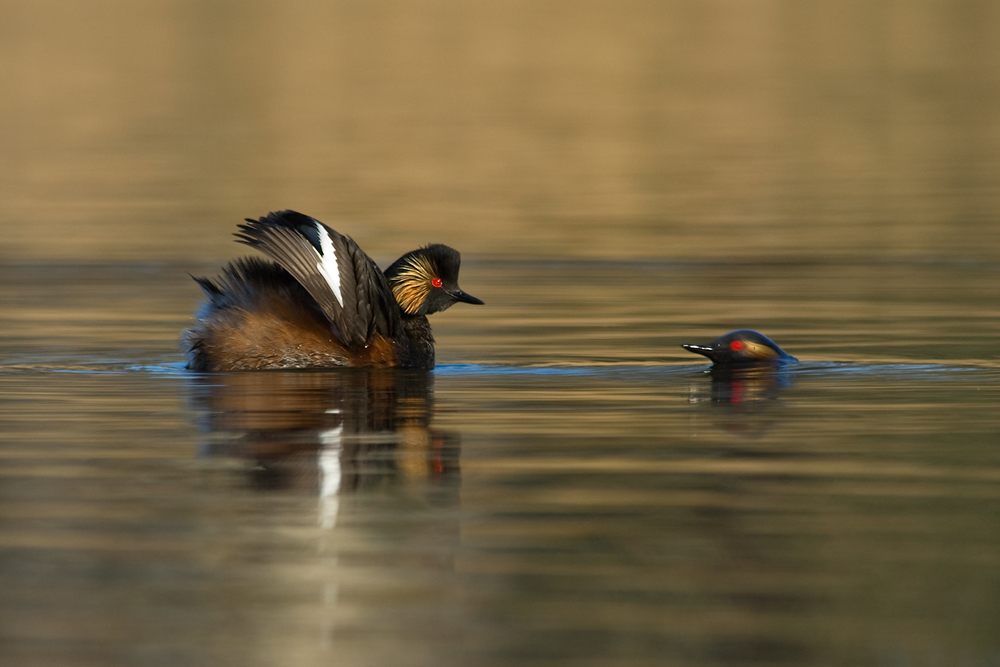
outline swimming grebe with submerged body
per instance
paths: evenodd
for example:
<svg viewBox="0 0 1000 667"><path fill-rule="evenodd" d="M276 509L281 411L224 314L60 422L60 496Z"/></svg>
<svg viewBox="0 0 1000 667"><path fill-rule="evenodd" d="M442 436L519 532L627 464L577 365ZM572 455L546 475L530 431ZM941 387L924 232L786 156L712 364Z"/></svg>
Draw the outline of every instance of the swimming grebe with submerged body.
<svg viewBox="0 0 1000 667"><path fill-rule="evenodd" d="M702 344L684 344L680 346L691 352L708 357L717 366L770 363L779 364L799 361L795 357L784 351L768 337L758 332L747 329L740 329L725 334L708 343Z"/></svg>

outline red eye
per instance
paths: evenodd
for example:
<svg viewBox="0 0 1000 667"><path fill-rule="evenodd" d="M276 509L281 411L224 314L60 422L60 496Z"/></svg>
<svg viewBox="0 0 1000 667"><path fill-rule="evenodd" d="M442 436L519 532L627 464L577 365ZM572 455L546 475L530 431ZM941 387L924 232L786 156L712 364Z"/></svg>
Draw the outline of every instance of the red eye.
<svg viewBox="0 0 1000 667"><path fill-rule="evenodd" d="M433 287L438 288L442 287L443 283L443 282L440 278L436 277L434 278L433 278L431 282L433 286Z"/></svg>
<svg viewBox="0 0 1000 667"><path fill-rule="evenodd" d="M743 342L739 340L734 340L729 344L730 350L737 352L741 351L745 346Z"/></svg>

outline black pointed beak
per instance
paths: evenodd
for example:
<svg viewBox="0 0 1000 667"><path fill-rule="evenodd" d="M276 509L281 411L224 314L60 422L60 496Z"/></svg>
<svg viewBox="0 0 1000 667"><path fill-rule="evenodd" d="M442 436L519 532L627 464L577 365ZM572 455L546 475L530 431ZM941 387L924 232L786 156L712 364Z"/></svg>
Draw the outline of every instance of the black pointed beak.
<svg viewBox="0 0 1000 667"><path fill-rule="evenodd" d="M682 344L681 347L693 353L699 354L711 358L714 349L709 345L687 344Z"/></svg>
<svg viewBox="0 0 1000 667"><path fill-rule="evenodd" d="M473 304L484 305L483 301L466 293L460 289L457 289L447 292L455 301Z"/></svg>

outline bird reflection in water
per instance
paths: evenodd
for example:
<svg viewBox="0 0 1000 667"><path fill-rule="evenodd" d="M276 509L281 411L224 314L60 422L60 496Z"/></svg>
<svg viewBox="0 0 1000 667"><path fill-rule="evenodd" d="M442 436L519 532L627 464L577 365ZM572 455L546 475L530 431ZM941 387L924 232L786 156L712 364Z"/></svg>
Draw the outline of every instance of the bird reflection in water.
<svg viewBox="0 0 1000 667"><path fill-rule="evenodd" d="M338 369L334 371L295 371L245 372L196 376L192 399L202 418L202 429L212 435L202 451L206 455L249 460L248 482L258 490L299 490L318 494L321 499L320 524L328 528L335 524L339 495L369 491L415 482L427 487L457 493L460 449L458 435L432 429L433 377L429 372L386 369Z"/></svg>
<svg viewBox="0 0 1000 667"><path fill-rule="evenodd" d="M736 367L713 367L705 372L711 379L710 400L714 403L746 408L765 402L778 400L781 391L792 386L793 382L787 368L770 365L748 365Z"/></svg>

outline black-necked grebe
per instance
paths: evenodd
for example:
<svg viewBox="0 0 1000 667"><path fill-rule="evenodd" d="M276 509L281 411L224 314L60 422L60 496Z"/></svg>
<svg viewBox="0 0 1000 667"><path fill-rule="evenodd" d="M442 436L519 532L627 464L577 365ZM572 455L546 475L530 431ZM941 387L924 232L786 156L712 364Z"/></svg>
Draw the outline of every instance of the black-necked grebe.
<svg viewBox="0 0 1000 667"><path fill-rule="evenodd" d="M742 329L730 332L706 344L684 344L680 346L689 351L706 356L716 365L731 365L755 363L781 363L799 361L784 351L768 337L754 330Z"/></svg>
<svg viewBox="0 0 1000 667"><path fill-rule="evenodd" d="M435 243L403 255L383 273L354 241L310 217L290 210L277 212L239 226L238 241L258 249L275 261L244 257L228 264L219 279L195 278L209 298L197 314L197 323L182 336L188 356L188 368L197 371L382 366L387 367L434 368L434 341L426 315L447 309L457 301L482 305L482 301L463 292L457 284L461 254L447 246Z"/></svg>

